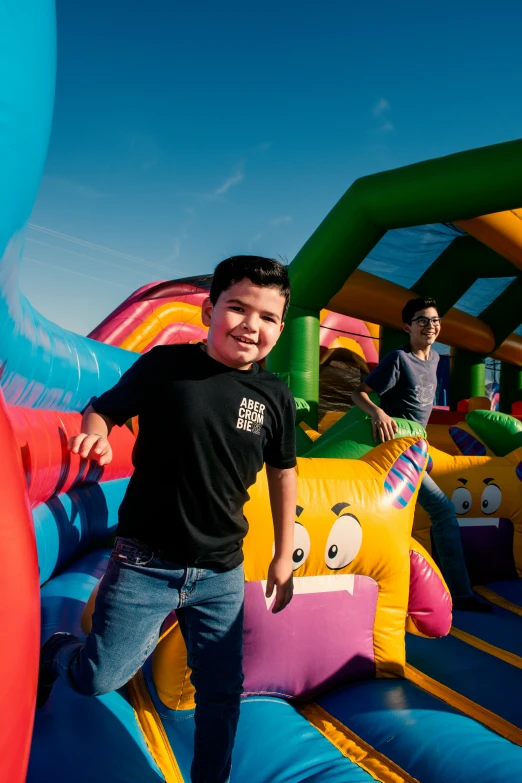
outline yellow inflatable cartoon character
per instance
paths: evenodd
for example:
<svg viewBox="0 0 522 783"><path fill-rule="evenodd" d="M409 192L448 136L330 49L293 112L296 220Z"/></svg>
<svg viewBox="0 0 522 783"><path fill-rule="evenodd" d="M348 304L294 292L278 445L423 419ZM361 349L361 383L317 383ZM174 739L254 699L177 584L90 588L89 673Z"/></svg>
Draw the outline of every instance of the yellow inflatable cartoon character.
<svg viewBox="0 0 522 783"><path fill-rule="evenodd" d="M480 585L497 580L512 579L522 575L522 448L517 449L503 457L493 456L452 456L430 447L433 466L430 474L443 491L453 502L459 523L465 557L472 585ZM427 550L431 551L430 532L431 523L425 511L418 506L415 515L414 536Z"/></svg>

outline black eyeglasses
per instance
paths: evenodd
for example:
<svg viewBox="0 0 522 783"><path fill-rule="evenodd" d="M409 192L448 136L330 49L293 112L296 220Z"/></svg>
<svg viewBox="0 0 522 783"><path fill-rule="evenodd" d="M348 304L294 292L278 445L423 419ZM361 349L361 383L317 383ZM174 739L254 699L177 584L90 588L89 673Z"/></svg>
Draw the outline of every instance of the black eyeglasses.
<svg viewBox="0 0 522 783"><path fill-rule="evenodd" d="M438 317L431 318L421 317L416 317L418 318L411 319L410 323L418 322L420 327L423 328L427 327L430 323L436 326L440 326L442 318Z"/></svg>

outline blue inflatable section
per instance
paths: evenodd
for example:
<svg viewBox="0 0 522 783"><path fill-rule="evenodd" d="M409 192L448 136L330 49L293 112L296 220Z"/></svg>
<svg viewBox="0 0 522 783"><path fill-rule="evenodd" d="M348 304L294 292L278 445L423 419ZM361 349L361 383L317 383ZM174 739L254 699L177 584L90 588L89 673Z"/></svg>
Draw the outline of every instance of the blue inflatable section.
<svg viewBox="0 0 522 783"><path fill-rule="evenodd" d="M47 780L56 783L69 783L73 780L83 783L130 783L134 781L142 783L157 783L164 780L149 752L125 692L117 692L89 699L76 694L59 681L53 690L52 700L36 715L27 783L42 783ZM57 630L66 630L84 639L80 624L81 613L94 587L105 571L109 550L93 552L79 559L65 571L48 582L41 590L42 612L42 641Z"/></svg>
<svg viewBox="0 0 522 783"><path fill-rule="evenodd" d="M508 581L506 580L499 582L492 582L487 585L490 589L499 594L503 598L504 598L522 608L522 579Z"/></svg>
<svg viewBox="0 0 522 783"><path fill-rule="evenodd" d="M499 783L518 780L522 763L522 749L405 680L378 680L353 684L317 699L319 705L364 741L422 783L443 783L448 782ZM59 681L48 704L37 715L27 783L51 780L55 783L97 783L102 779L108 783L151 783L164 780L148 751L125 690L92 699L77 696ZM234 758L232 780L241 783L360 783L374 779L322 736L292 705L282 700L259 696L243 701ZM42 587L42 639L59 629L69 631L83 638L79 618L94 586L105 570L110 550L99 550L83 556ZM150 660L145 669L147 684L185 781L190 781L191 752L194 728L192 711L169 711L158 699L150 676ZM472 660L461 659L457 669L472 682L476 672ZM435 650L437 642L410 637L409 653L418 641ZM443 660L434 674L443 677ZM434 664L441 658L440 650L433 655ZM439 642L458 642L450 637ZM512 711L520 710L516 703Z"/></svg>
<svg viewBox="0 0 522 783"><path fill-rule="evenodd" d="M522 631L520 619L507 610L495 607L491 614L483 615L468 612L454 611L453 620L454 627L481 639L488 643L505 651L522 657ZM510 582L505 581L503 585L513 584L517 586L521 580Z"/></svg>
<svg viewBox="0 0 522 783"><path fill-rule="evenodd" d="M355 684L319 699L320 705L360 737L386 756L419 781L438 783L502 783L519 780L522 767L522 748L518 747L409 682L400 680L384 680Z"/></svg>
<svg viewBox="0 0 522 783"><path fill-rule="evenodd" d="M232 763L234 780L255 783L300 783L304 781L327 781L331 783L367 783L374 778L346 757L317 731L292 705L282 699L259 696L243 699ZM185 781L189 781L194 730L193 713L188 711L175 712L166 708L157 696L149 666L144 669L148 688Z"/></svg>
<svg viewBox="0 0 522 783"><path fill-rule="evenodd" d="M417 669L482 706L518 727L522 729L522 711L520 702L515 694L522 694L522 670L479 649L467 644L452 636L441 639L427 640L419 637L407 635L407 660ZM518 750L522 765L522 748ZM513 694L512 699L507 694Z"/></svg>
<svg viewBox="0 0 522 783"><path fill-rule="evenodd" d="M100 544L107 535L116 529L118 521L118 510L126 490L129 479L122 479L73 489L68 492L52 498L36 507L33 512L41 584L45 583L55 572L63 568L71 559L95 544Z"/></svg>
<svg viewBox="0 0 522 783"><path fill-rule="evenodd" d="M56 63L56 28L54 0L17 0L16 4L0 2L0 81L1 87L0 114L10 120L2 123L2 148L5 152L0 157L0 382L7 403L27 406L64 410L80 410L94 396L113 385L137 358L137 354L90 340L60 328L38 313L18 289L18 276L25 224L29 218L42 176L47 150L53 111Z"/></svg>

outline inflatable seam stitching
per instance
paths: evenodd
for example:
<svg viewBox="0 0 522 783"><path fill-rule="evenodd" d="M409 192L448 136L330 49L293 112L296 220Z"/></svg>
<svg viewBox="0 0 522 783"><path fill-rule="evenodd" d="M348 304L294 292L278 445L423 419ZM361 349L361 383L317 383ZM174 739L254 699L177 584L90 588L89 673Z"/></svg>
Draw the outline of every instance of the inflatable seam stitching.
<svg viewBox="0 0 522 783"><path fill-rule="evenodd" d="M365 771L379 783L420 783L417 779L413 777L394 762L365 741L319 705L312 703L301 709L300 713L335 747L347 758Z"/></svg>
<svg viewBox="0 0 522 783"><path fill-rule="evenodd" d="M488 728L517 745L522 746L522 730L518 727L474 701L432 678L406 663L406 678L423 690L438 698L464 714L483 724Z"/></svg>
<svg viewBox="0 0 522 783"><path fill-rule="evenodd" d="M164 776L167 783L184 783L184 779L163 726L161 719L149 694L145 684L142 669L127 683L136 718L144 736L148 749Z"/></svg>

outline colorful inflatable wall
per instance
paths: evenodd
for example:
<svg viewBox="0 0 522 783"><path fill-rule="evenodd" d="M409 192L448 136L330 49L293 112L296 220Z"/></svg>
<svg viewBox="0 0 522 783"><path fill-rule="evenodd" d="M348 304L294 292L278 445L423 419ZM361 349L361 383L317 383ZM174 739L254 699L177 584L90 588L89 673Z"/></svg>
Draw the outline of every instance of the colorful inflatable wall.
<svg viewBox="0 0 522 783"><path fill-rule="evenodd" d="M272 542L265 478L260 474L247 509L253 532L246 542L247 618L245 629L246 686L233 765L233 780L257 783L334 783L466 780L487 783L516 780L522 763L520 712L515 706L520 688L519 650L513 649L509 661L492 640L479 649L455 635L447 589L434 560L411 536L418 485L430 463L425 435L402 429L396 442L339 457L339 443L312 432L309 423L299 463L299 490L295 529L296 597L286 613L274 618L262 594ZM121 330L114 343L81 337L60 328L35 312L17 285L24 234L44 166L52 115L56 59L54 4L49 0L16 2L0 2L2 113L0 134L0 541L4 555L0 569L1 684L0 779L9 783L63 781L122 783L188 780L193 734L193 705L185 654L174 615L166 619L159 648L124 690L87 700L58 684L33 724L39 641L60 628L80 635L88 631L90 598L106 568L119 505L130 473L134 435L127 426L111 434L116 459L103 470L68 454L67 439L78 430L82 407L113 383L170 324L168 307L196 307L195 301L174 299L203 294L191 289L162 304L161 330L151 297L138 298L128 323L123 309L99 329ZM420 189L432 193L430 178L435 166L439 182L452 182L438 220L463 218L513 206L520 188L513 162L521 147L519 142L462 155L462 167L444 160L408 168L400 175L407 201L390 202L380 223L374 222L380 209L368 180L357 182L342 202L342 240L350 232L350 253L360 254L389 227L423 222L434 215L417 196ZM353 257L345 256L344 272L337 263L339 229L335 210L328 242L322 243L323 227L306 247L332 267L321 286L299 260L292 268L297 307L307 311L298 330L295 309L289 323L292 351L284 347L274 360L282 375L291 376L306 349L314 370L320 366L320 313L351 272ZM504 479L492 464L487 477L481 463L478 484L470 493L481 500L480 483L493 495L492 478L502 492ZM391 195L398 172L375 179ZM515 520L517 492L512 490L504 513ZM506 625L506 607L497 605L492 622ZM516 456L504 468L517 481ZM484 160L492 177L483 187ZM322 453L303 453L311 441ZM314 407L318 394L303 393ZM473 652L462 657L458 644ZM476 436L492 452L494 444ZM356 438L344 433L351 449Z"/></svg>

